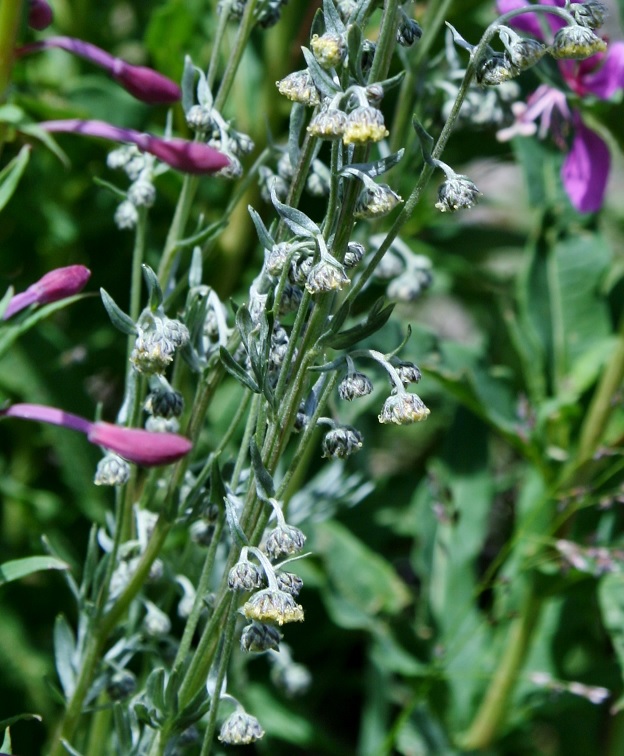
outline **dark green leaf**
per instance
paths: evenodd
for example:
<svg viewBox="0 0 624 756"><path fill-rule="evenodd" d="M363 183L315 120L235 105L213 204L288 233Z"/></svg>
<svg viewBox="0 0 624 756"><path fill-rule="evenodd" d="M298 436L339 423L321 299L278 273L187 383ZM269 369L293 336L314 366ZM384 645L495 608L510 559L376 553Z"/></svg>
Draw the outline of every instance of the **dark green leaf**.
<svg viewBox="0 0 624 756"><path fill-rule="evenodd" d="M220 358L227 372L231 374L235 379L248 388L254 393L261 393L258 385L242 366L237 363L225 347L220 347L219 354L220 354Z"/></svg>
<svg viewBox="0 0 624 756"><path fill-rule="evenodd" d="M379 298L373 306L365 322L357 325L351 328L323 339L323 345L336 349L346 349L350 347L373 334L383 327L390 317L395 305L391 304L383 307L383 298Z"/></svg>
<svg viewBox="0 0 624 756"><path fill-rule="evenodd" d="M275 496L275 490L273 480L271 476L264 466L260 452L253 437L250 442L250 455L256 482L256 487L259 497L265 501Z"/></svg>

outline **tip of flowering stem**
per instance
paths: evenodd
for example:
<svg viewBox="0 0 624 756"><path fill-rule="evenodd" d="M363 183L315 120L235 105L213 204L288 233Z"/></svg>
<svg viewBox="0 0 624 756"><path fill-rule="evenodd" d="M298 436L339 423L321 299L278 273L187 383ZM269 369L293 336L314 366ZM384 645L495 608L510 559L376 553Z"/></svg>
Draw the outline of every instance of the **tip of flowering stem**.
<svg viewBox="0 0 624 756"><path fill-rule="evenodd" d="M123 427L104 422L97 422L92 424L88 432L88 440L92 443L113 451L126 460L147 467L165 465L178 461L193 449L191 441L183 436L172 433L151 432L146 430Z"/></svg>
<svg viewBox="0 0 624 756"><path fill-rule="evenodd" d="M53 12L48 3L44 0L30 0L29 4L28 19L28 25L32 28L38 31L46 29L53 22Z"/></svg>
<svg viewBox="0 0 624 756"><path fill-rule="evenodd" d="M91 271L83 265L73 265L50 271L24 291L14 296L9 303L2 317L4 321L32 304L46 304L58 301L79 293L85 286L91 275Z"/></svg>
<svg viewBox="0 0 624 756"><path fill-rule="evenodd" d="M118 59L115 68L112 72L113 78L131 94L136 98L149 104L173 104L179 101L181 97L180 87L170 79L151 69L146 67L130 65Z"/></svg>

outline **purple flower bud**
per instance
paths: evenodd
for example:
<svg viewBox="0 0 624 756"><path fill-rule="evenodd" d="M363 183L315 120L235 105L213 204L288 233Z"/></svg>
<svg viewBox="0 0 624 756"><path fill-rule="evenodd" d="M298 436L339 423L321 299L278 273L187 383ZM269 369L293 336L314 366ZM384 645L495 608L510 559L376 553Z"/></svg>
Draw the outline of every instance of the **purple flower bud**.
<svg viewBox="0 0 624 756"><path fill-rule="evenodd" d="M53 12L46 0L29 0L28 25L32 28L39 31L46 29L53 22Z"/></svg>
<svg viewBox="0 0 624 756"><path fill-rule="evenodd" d="M227 157L208 145L177 138L166 140L132 130L115 126L104 121L69 119L64 120L40 122L39 127L48 132L63 132L76 133L115 141L132 143L145 152L152 154L175 169L188 173L199 174L216 172L230 165Z"/></svg>
<svg viewBox="0 0 624 756"><path fill-rule="evenodd" d="M91 275L90 270L82 265L73 265L53 270L46 274L39 280L30 286L25 291L14 296L11 300L3 315L4 321L16 313L33 304L45 304L61 300L80 292L85 286Z"/></svg>
<svg viewBox="0 0 624 756"><path fill-rule="evenodd" d="M20 48L16 52L19 57L44 49L59 48L81 57L100 67L106 71L134 97L149 104L171 104L177 102L181 96L181 91L177 84L163 75L147 67L132 65L92 44L79 39L57 35Z"/></svg>
<svg viewBox="0 0 624 756"><path fill-rule="evenodd" d="M100 421L94 423L83 418L56 408L34 404L18 403L0 411L0 417L13 417L44 422L72 429L86 434L88 441L112 451L128 461L148 467L169 464L178 460L187 454L193 448L190 440L180 435L172 433L153 433L140 429L123 427Z"/></svg>

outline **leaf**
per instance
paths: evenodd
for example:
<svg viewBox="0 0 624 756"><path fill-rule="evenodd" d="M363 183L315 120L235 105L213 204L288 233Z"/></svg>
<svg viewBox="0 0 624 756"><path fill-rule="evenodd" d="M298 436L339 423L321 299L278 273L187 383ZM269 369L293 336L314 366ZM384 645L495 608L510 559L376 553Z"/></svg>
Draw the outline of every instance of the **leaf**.
<svg viewBox="0 0 624 756"><path fill-rule="evenodd" d="M382 614L397 614L411 602L410 592L389 564L377 553L370 549L344 526L334 521L313 524L311 535L312 548L322 559L328 578L327 592L339 603L344 603L366 617L369 624L372 617Z"/></svg>
<svg viewBox="0 0 624 756"><path fill-rule="evenodd" d="M380 298L373 305L365 322L346 330L330 336L322 338L322 345L335 349L346 349L373 334L383 327L390 317L395 305L390 304L383 308L384 299Z"/></svg>
<svg viewBox="0 0 624 756"><path fill-rule="evenodd" d="M143 276L148 290L150 311L155 312L162 306L163 300L163 295L157 276L151 267L143 263L142 268Z"/></svg>
<svg viewBox="0 0 624 756"><path fill-rule="evenodd" d="M403 148L398 151L379 160L367 163L353 163L342 170L340 175L355 175L354 171L359 171L367 175L372 178L381 175L389 170L399 163L403 156L405 151Z"/></svg>
<svg viewBox="0 0 624 756"><path fill-rule="evenodd" d="M110 295L101 287L100 293L103 304L114 327L127 335L135 335L137 331L133 320L118 306Z"/></svg>
<svg viewBox="0 0 624 756"><path fill-rule="evenodd" d="M261 393L260 389L258 385L242 366L237 363L225 347L220 347L219 353L221 361L225 369L229 373L244 386L248 388L254 393Z"/></svg>
<svg viewBox="0 0 624 756"><path fill-rule="evenodd" d="M58 615L55 622L54 629L54 651L56 670L66 699L70 699L75 689L76 679L76 671L74 665L75 645L75 641L73 633L66 619L63 615Z"/></svg>
<svg viewBox="0 0 624 756"><path fill-rule="evenodd" d="M326 25L327 31L334 34L340 35L344 34L346 30L343 22L333 1L334 0L323 0L323 14Z"/></svg>
<svg viewBox="0 0 624 756"><path fill-rule="evenodd" d="M6 562L0 565L0 585L16 580L36 572L48 570L66 570L70 568L68 564L56 558L47 556L36 556Z"/></svg>
<svg viewBox="0 0 624 756"><path fill-rule="evenodd" d="M358 84L364 85L364 78L361 65L362 55L361 57L362 35L361 27L357 24L350 24L347 33L348 65L350 73Z"/></svg>
<svg viewBox="0 0 624 756"><path fill-rule="evenodd" d="M264 466L260 452L253 436L250 442L250 455L255 476L258 495L261 499L267 500L275 496L275 490L273 480L271 476Z"/></svg>
<svg viewBox="0 0 624 756"><path fill-rule="evenodd" d="M274 187L271 187L271 196L272 202L283 221L296 236L308 238L314 238L320 234L320 229L305 213L295 208L290 207L280 202L277 197Z"/></svg>
<svg viewBox="0 0 624 756"><path fill-rule="evenodd" d="M251 205L248 207L248 211L254 224L260 242L264 248L270 250L274 246L275 242L268 231L259 215Z"/></svg>
<svg viewBox="0 0 624 756"><path fill-rule="evenodd" d="M0 211L5 207L13 195L29 161L30 155L30 146L25 144L20 151L0 172Z"/></svg>
<svg viewBox="0 0 624 756"><path fill-rule="evenodd" d="M305 47L301 47L310 74L314 83L317 88L325 98L333 98L337 93L341 91L339 87L330 75L320 65L310 50Z"/></svg>

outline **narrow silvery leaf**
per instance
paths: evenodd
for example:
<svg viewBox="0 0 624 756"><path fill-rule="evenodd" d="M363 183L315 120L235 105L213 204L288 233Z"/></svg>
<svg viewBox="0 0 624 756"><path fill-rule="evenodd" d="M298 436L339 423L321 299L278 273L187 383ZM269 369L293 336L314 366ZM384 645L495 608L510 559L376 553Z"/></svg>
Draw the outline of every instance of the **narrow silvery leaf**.
<svg viewBox="0 0 624 756"><path fill-rule="evenodd" d="M326 28L328 32L338 34L344 34L346 30L345 26L340 16L333 0L323 0L323 9Z"/></svg>
<svg viewBox="0 0 624 756"><path fill-rule="evenodd" d="M254 393L260 393L260 388L250 375L246 372L244 368L236 362L232 356L224 347L220 347L220 358L225 369L229 373L237 380L252 391Z"/></svg>
<svg viewBox="0 0 624 756"><path fill-rule="evenodd" d="M275 490L273 480L263 463L260 451L253 437L250 443L250 455L256 481L256 487L258 495L262 500L267 500L275 496Z"/></svg>
<svg viewBox="0 0 624 756"><path fill-rule="evenodd" d="M196 246L193 250L191 264L189 272L189 286L191 289L199 287L202 282L203 270L202 253L200 247Z"/></svg>
<svg viewBox="0 0 624 756"><path fill-rule="evenodd" d="M359 324L351 328L324 339L323 344L334 349L345 349L362 340L368 337L380 329L388 320L394 308L394 304L383 307L384 298L380 298L373 306L365 322Z"/></svg>
<svg viewBox="0 0 624 756"><path fill-rule="evenodd" d="M55 622L54 629L54 646L55 664L58 676L66 699L69 699L73 694L75 688L76 678L76 673L74 665L75 643L73 633L66 619L63 615L58 615Z"/></svg>
<svg viewBox="0 0 624 756"><path fill-rule="evenodd" d="M259 215L251 205L248 206L248 211L254 224L258 238L264 248L269 250L274 246L275 242L268 231Z"/></svg>
<svg viewBox="0 0 624 756"><path fill-rule="evenodd" d="M320 232L319 227L306 215L301 211L281 203L278 199L274 188L271 188L271 199L277 211L286 224L296 236L301 236L309 238L315 238Z"/></svg>
<svg viewBox="0 0 624 756"><path fill-rule="evenodd" d="M212 108L213 104L213 97L205 74L201 69L196 68L199 78L197 89L197 100L200 105L207 108Z"/></svg>
<svg viewBox="0 0 624 756"><path fill-rule="evenodd" d="M293 103L291 110L289 124L288 151L290 162L293 167L297 165L301 151L300 147L302 130L306 122L307 118L306 110L305 106L300 103ZM317 140L319 150L321 145L321 140Z"/></svg>
<svg viewBox="0 0 624 756"><path fill-rule="evenodd" d="M20 579L35 572L49 570L66 570L70 568L68 564L54 557L48 556L34 556L5 562L0 565L0 585L4 583Z"/></svg>
<svg viewBox="0 0 624 756"><path fill-rule="evenodd" d="M181 82L182 98L181 100L184 113L188 112L194 103L194 86L196 69L192 62L192 61L189 55L185 56L183 73Z"/></svg>
<svg viewBox="0 0 624 756"><path fill-rule="evenodd" d="M157 276L150 266L143 264L142 267L143 276L148 290L149 300L149 305L152 312L156 312L162 305L163 301L163 295Z"/></svg>
<svg viewBox="0 0 624 756"><path fill-rule="evenodd" d="M449 28L452 34L454 43L458 46L470 52L472 52L475 48L475 46L467 42L455 28L449 23L445 22L447 27Z"/></svg>
<svg viewBox="0 0 624 756"><path fill-rule="evenodd" d="M405 71L401 71L394 76L376 83L383 88L384 94L390 91L399 85L402 81L405 75Z"/></svg>
<svg viewBox="0 0 624 756"><path fill-rule="evenodd" d="M358 84L365 85L364 77L361 65L361 58L362 32L360 26L356 24L350 24L347 35L348 59L348 66L351 74Z"/></svg>
<svg viewBox="0 0 624 756"><path fill-rule="evenodd" d="M425 162L431 164L431 156L434 144L434 139L428 133L417 119L416 117L413 117L412 122L413 127L420 142L421 148Z"/></svg>
<svg viewBox="0 0 624 756"><path fill-rule="evenodd" d="M129 335L136 335L136 327L133 320L118 306L110 295L101 287L100 292L103 304L113 325L124 334Z"/></svg>
<svg viewBox="0 0 624 756"><path fill-rule="evenodd" d="M164 668L160 667L153 670L149 675L146 682L146 692L149 702L159 711L165 711L165 702L164 693L166 676Z"/></svg>
<svg viewBox="0 0 624 756"><path fill-rule="evenodd" d="M306 63L314 84L324 97L329 97L331 98L341 90L337 83L333 79L319 64L311 51L304 47L302 49Z"/></svg>
<svg viewBox="0 0 624 756"><path fill-rule="evenodd" d="M399 151L379 160L367 163L353 163L341 171L343 175L351 169L357 170L371 177L379 176L388 171L400 162L403 157L405 150L401 149Z"/></svg>
<svg viewBox="0 0 624 756"><path fill-rule="evenodd" d="M248 540L240 525L234 504L235 498L227 495L224 498L226 515L226 519L232 538L238 542L242 546L248 545ZM207 686L210 692L209 680Z"/></svg>

